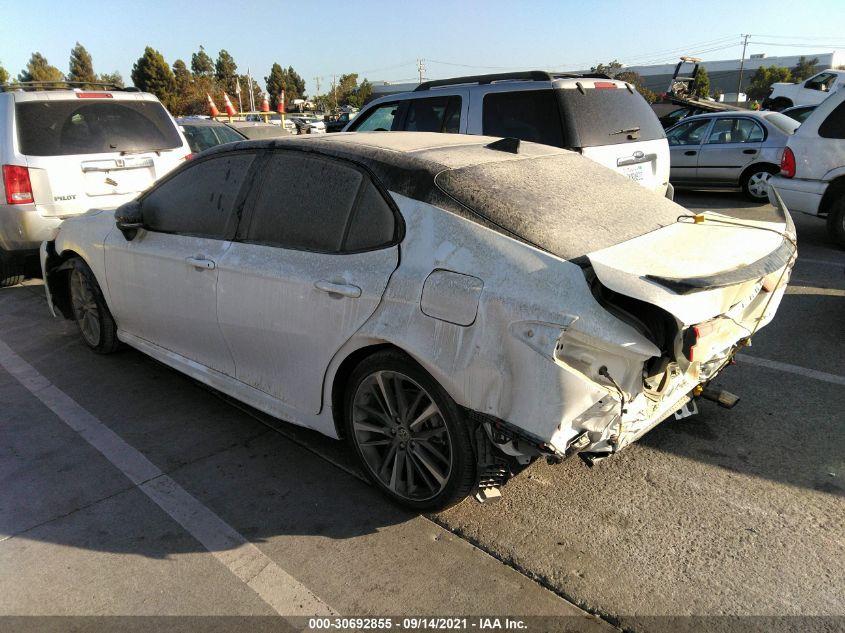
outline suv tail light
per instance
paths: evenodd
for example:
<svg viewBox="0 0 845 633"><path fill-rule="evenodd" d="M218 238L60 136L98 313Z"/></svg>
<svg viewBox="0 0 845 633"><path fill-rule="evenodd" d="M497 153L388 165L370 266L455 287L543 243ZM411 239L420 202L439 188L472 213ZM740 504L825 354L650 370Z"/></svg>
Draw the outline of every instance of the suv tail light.
<svg viewBox="0 0 845 633"><path fill-rule="evenodd" d="M786 147L782 155L780 167L782 176L789 178L794 178L796 171L796 163L794 154L790 148Z"/></svg>
<svg viewBox="0 0 845 633"><path fill-rule="evenodd" d="M12 165L3 165L2 169L3 173L3 179L7 204L21 204L32 203L34 199L29 174L27 167Z"/></svg>

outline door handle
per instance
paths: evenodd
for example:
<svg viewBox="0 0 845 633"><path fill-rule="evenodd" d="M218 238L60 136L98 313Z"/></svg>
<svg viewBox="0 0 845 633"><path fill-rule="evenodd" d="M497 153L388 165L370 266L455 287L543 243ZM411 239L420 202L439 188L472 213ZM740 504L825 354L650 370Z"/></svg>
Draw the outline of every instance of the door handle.
<svg viewBox="0 0 845 633"><path fill-rule="evenodd" d="M189 257L184 261L188 264L198 269L204 269L211 270L216 268L216 263L212 260L200 257Z"/></svg>
<svg viewBox="0 0 845 633"><path fill-rule="evenodd" d="M755 149L745 149L744 151L743 149L743 154L748 154L752 155L757 153L757 150Z"/></svg>
<svg viewBox="0 0 845 633"><path fill-rule="evenodd" d="M688 156L693 156L697 154L697 151L695 150L689 150L684 152L684 154Z"/></svg>
<svg viewBox="0 0 845 633"><path fill-rule="evenodd" d="M331 282L326 280L321 280L314 283L316 289L329 294L339 295L352 298L357 298L361 296L362 292L361 288L357 286L349 284Z"/></svg>

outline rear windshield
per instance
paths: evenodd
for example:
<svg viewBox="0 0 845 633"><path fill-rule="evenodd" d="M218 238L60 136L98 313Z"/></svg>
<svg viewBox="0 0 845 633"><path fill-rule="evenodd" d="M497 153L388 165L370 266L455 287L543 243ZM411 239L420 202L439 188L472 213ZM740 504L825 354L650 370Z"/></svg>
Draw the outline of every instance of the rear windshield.
<svg viewBox="0 0 845 633"><path fill-rule="evenodd" d="M483 96L483 135L518 138L522 140L571 149L660 139L666 136L656 114L641 95L623 88L604 89L586 88L583 93L577 89L552 89L492 92Z"/></svg>
<svg viewBox="0 0 845 633"><path fill-rule="evenodd" d="M800 121L799 121L781 113L775 112L766 114L767 121L782 131L787 134L793 134L800 125Z"/></svg>
<svg viewBox="0 0 845 633"><path fill-rule="evenodd" d="M575 153L568 152L542 157L509 159L441 172L436 178L436 185L474 214L516 236L564 259L572 259L628 240L673 223L685 210L662 196L656 195L642 186Z"/></svg>
<svg viewBox="0 0 845 633"><path fill-rule="evenodd" d="M174 149L181 146L181 140L174 124L161 104L153 101L101 101L70 100L66 101L24 101L16 104L17 129L20 152L25 155L46 156L124 152L137 152Z"/></svg>
<svg viewBox="0 0 845 633"><path fill-rule="evenodd" d="M555 90L563 116L565 134L571 147L580 148L654 140L665 138L664 130L652 108L638 92L624 88L604 89L586 88L583 93L579 89L566 89ZM628 132L637 128L636 133Z"/></svg>

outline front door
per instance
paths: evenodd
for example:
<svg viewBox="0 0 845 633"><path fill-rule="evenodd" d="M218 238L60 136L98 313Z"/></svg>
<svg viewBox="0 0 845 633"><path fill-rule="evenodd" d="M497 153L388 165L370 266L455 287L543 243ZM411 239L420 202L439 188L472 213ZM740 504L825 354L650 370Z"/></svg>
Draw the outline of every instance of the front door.
<svg viewBox="0 0 845 633"><path fill-rule="evenodd" d="M763 127L751 118L733 117L725 117L716 119L700 152L698 167L699 178L714 184L736 185L744 169L751 164L758 161L765 134Z"/></svg>
<svg viewBox="0 0 845 633"><path fill-rule="evenodd" d="M140 204L145 226L130 242L118 231L112 231L105 244L105 265L113 315L121 331L145 340L219 372L234 375L234 363L221 334L217 320L217 295L218 265L231 246L237 223L236 207L241 197L244 183L255 156L250 153L237 153L201 160L166 180L142 198Z"/></svg>
<svg viewBox="0 0 845 633"><path fill-rule="evenodd" d="M667 138L670 148L670 181L676 184L694 183L699 175L698 169L701 146L711 125L711 119L705 118L686 121L679 124L667 132Z"/></svg>
<svg viewBox="0 0 845 633"><path fill-rule="evenodd" d="M323 380L327 366L340 347L357 331L376 310L391 275L398 263L396 211L366 174L350 163L292 151L279 151L268 158L248 224L219 263L218 317L227 345L232 350L237 378L301 411L316 413L321 409Z"/></svg>

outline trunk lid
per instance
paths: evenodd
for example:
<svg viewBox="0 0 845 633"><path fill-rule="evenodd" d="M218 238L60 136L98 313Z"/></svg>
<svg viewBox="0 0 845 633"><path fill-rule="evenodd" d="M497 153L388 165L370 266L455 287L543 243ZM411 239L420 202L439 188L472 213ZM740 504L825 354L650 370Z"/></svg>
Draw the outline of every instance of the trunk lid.
<svg viewBox="0 0 845 633"><path fill-rule="evenodd" d="M784 267L793 265L796 253L794 228L786 210L781 208L777 217L753 220L708 213L697 216L701 221L683 216L678 222L622 243L591 253L587 256L598 280L611 291L657 306L670 313L686 327L737 312L739 317L764 288L774 292ZM788 278L788 274L783 276L779 291Z"/></svg>

